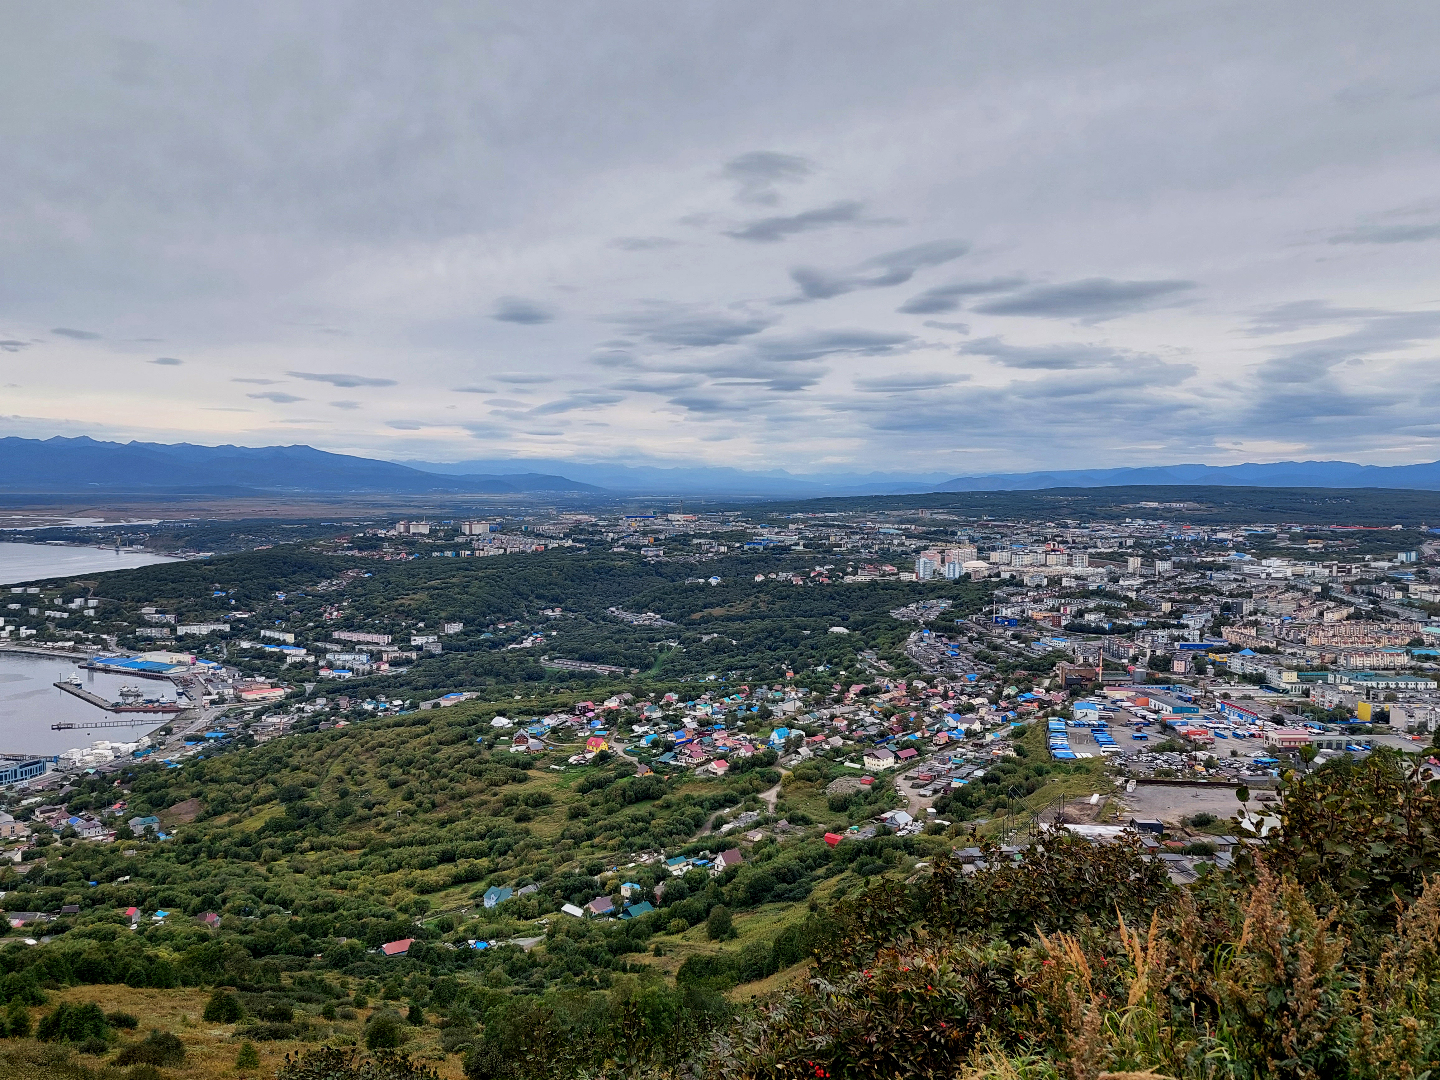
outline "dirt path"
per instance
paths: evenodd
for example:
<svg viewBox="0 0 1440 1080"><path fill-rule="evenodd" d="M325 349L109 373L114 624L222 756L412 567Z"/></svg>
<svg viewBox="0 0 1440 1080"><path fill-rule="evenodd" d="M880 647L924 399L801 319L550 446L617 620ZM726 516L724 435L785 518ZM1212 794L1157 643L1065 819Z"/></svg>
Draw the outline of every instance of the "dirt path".
<svg viewBox="0 0 1440 1080"><path fill-rule="evenodd" d="M780 770L782 774L782 781L771 788L758 794L758 798L764 802L769 813L773 815L783 784L783 776L788 775L790 770ZM716 819L724 815L728 811L720 811L710 818L696 835L698 837L709 835L713 832L713 826Z"/></svg>

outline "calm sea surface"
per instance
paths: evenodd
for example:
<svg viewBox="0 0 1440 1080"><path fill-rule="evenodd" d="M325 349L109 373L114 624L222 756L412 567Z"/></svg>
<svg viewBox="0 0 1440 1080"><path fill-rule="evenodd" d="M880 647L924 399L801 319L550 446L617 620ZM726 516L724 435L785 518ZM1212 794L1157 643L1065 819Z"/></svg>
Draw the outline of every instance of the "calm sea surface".
<svg viewBox="0 0 1440 1080"><path fill-rule="evenodd" d="M83 575L177 561L182 561L172 557L133 552L116 552L112 549L6 542L0 542L0 586L49 578Z"/></svg>
<svg viewBox="0 0 1440 1080"><path fill-rule="evenodd" d="M0 652L0 753L53 754L102 739L118 742L129 742L165 723L168 717L132 714L139 724L111 729L51 730L52 723L68 722L80 725L121 718L128 714L109 714L51 685L75 672L86 689L108 700L117 700L120 686L131 683L151 694L173 699L175 690L170 683L80 670L73 659ZM0 586L42 579L89 574L177 561L171 557L94 548L0 542ZM8 587L0 590L0 602L11 599ZM0 603L0 615L7 614Z"/></svg>
<svg viewBox="0 0 1440 1080"><path fill-rule="evenodd" d="M0 753L55 755L69 748L87 746L98 740L130 742L173 719L165 714L111 714L52 685L74 673L80 677L83 688L111 702L118 699L121 685L136 685L147 694L173 700L176 692L172 683L82 670L73 658L44 656L0 651ZM138 723L118 728L86 729L83 725L131 717ZM82 725L72 730L53 731L50 726L60 721Z"/></svg>

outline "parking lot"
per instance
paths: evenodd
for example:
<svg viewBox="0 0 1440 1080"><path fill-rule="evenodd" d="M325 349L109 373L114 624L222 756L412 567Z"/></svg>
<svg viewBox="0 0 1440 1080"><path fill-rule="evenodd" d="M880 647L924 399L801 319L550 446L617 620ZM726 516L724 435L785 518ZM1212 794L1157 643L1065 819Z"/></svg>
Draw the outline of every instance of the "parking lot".
<svg viewBox="0 0 1440 1080"><path fill-rule="evenodd" d="M1115 797L1126 808L1120 817L1156 818L1168 824L1179 824L1182 817L1192 816L1203 811L1225 820L1242 808L1235 795L1235 788L1227 786L1148 784L1137 784L1134 792L1121 792ZM1252 809L1258 804L1252 797Z"/></svg>

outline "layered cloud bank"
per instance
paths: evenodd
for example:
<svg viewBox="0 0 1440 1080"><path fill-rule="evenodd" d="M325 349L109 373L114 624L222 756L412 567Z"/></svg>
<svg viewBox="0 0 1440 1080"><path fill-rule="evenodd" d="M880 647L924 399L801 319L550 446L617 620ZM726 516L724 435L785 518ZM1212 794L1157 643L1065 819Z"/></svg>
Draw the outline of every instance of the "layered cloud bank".
<svg viewBox="0 0 1440 1080"><path fill-rule="evenodd" d="M0 44L3 203L0 207L0 434L274 444L291 441L386 458L681 461L800 472L907 470L955 476L1045 468L1322 457L1385 464L1440 458L1440 199L1440 84L1432 72L1440 15L1432 4L1280 4L1156 10L1137 20L1133 5L1011 7L729 4L707 11L641 3L593 8L542 2L518 8L351 6L343 14L284 5L198 6L52 5L15 13Z"/></svg>

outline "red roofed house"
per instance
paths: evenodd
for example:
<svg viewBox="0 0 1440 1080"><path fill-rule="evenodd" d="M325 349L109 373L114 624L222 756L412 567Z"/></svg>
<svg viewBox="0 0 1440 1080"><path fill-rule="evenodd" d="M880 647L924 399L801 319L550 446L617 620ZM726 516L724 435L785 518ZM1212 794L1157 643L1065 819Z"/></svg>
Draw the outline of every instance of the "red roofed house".
<svg viewBox="0 0 1440 1080"><path fill-rule="evenodd" d="M918 756L918 752L912 748L906 748L899 751L896 755L897 759L903 762L908 761Z"/></svg>
<svg viewBox="0 0 1440 1080"><path fill-rule="evenodd" d="M741 853L738 849L731 849L720 854L716 860L717 865L721 870L740 865L743 863L743 857Z"/></svg>
<svg viewBox="0 0 1440 1080"><path fill-rule="evenodd" d="M125 909L124 916L133 924L138 923L142 917L140 909L133 906Z"/></svg>
<svg viewBox="0 0 1440 1080"><path fill-rule="evenodd" d="M383 944L380 949L384 955L392 957L397 956L405 956L416 939L408 938Z"/></svg>
<svg viewBox="0 0 1440 1080"><path fill-rule="evenodd" d="M827 832L824 836L824 839L827 844L833 847L837 845L844 838L839 834Z"/></svg>
<svg viewBox="0 0 1440 1080"><path fill-rule="evenodd" d="M217 928L221 922L221 918L218 914L211 912L207 912L197 916L197 922L211 929Z"/></svg>

